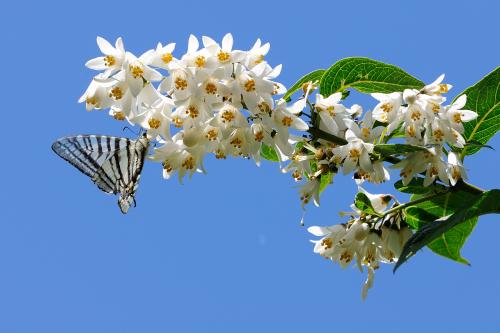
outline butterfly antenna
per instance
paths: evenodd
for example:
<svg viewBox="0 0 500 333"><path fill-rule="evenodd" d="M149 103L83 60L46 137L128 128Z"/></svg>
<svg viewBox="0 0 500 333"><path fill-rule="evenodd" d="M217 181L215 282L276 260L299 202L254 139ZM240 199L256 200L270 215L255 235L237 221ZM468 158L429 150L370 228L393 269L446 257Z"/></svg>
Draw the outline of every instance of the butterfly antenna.
<svg viewBox="0 0 500 333"><path fill-rule="evenodd" d="M128 126L124 126L122 130L123 131L128 130L135 135L138 136L141 134L139 132L139 134L133 130Z"/></svg>

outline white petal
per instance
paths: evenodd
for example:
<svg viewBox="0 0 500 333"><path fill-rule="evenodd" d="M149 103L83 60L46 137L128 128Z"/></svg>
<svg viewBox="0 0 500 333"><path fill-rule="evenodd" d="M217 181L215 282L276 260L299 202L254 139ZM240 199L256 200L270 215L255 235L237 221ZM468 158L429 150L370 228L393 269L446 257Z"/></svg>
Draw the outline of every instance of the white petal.
<svg viewBox="0 0 500 333"><path fill-rule="evenodd" d="M211 38L206 36L202 36L202 40L204 47L208 47L213 45L217 45L217 42Z"/></svg>
<svg viewBox="0 0 500 333"><path fill-rule="evenodd" d="M102 53L107 55L114 54L115 52L115 48L105 39L99 36L97 38L97 42L98 46Z"/></svg>
<svg viewBox="0 0 500 333"><path fill-rule="evenodd" d="M189 37L188 44L188 48L187 53L193 53L197 51L199 47L199 42L197 38L193 35L191 34Z"/></svg>
<svg viewBox="0 0 500 333"><path fill-rule="evenodd" d="M85 66L88 68L96 70L103 70L107 68L104 62L104 58L102 57L97 57L92 59L91 59L85 63Z"/></svg>
<svg viewBox="0 0 500 333"><path fill-rule="evenodd" d="M379 93L372 93L371 96L381 102L386 101L388 98L387 94Z"/></svg>
<svg viewBox="0 0 500 333"><path fill-rule="evenodd" d="M125 50L123 41L121 37L117 38L117 39L115 43L115 46L118 51L123 54L124 52L125 54Z"/></svg>
<svg viewBox="0 0 500 333"><path fill-rule="evenodd" d="M477 118L478 116L478 114L476 112L468 110L461 110L459 111L461 115L461 120L466 122Z"/></svg>
<svg viewBox="0 0 500 333"><path fill-rule="evenodd" d="M348 174L354 170L357 166L357 161L354 160L350 158L346 158L343 165L343 171L344 175Z"/></svg>
<svg viewBox="0 0 500 333"><path fill-rule="evenodd" d="M328 130L330 133L335 135L338 134L338 127L335 121L334 120L327 112L321 111L319 114L321 120L321 124L325 126Z"/></svg>
<svg viewBox="0 0 500 333"><path fill-rule="evenodd" d="M308 228L307 231L315 236L322 237L327 235L331 233L331 232L328 227L314 226L312 226Z"/></svg>
<svg viewBox="0 0 500 333"><path fill-rule="evenodd" d="M465 105L467 101L467 96L464 94L457 98L457 100L453 103L452 107L455 109L460 109L465 106Z"/></svg>
<svg viewBox="0 0 500 333"><path fill-rule="evenodd" d="M336 104L340 101L342 97L342 93L340 92L339 92L331 95L327 98L323 100L323 104L324 103L328 105L331 105Z"/></svg>
<svg viewBox="0 0 500 333"><path fill-rule="evenodd" d="M302 131L307 131L309 128L306 122L300 118L299 117L295 117L295 118L293 121L292 126L296 129Z"/></svg>
<svg viewBox="0 0 500 333"><path fill-rule="evenodd" d="M228 33L223 37L222 42L222 49L227 52L231 51L233 46L233 37L231 33Z"/></svg>
<svg viewBox="0 0 500 333"><path fill-rule="evenodd" d="M282 68L282 64L280 64L278 65L272 69L272 71L267 74L266 77L272 79L280 75Z"/></svg>
<svg viewBox="0 0 500 333"><path fill-rule="evenodd" d="M264 44L262 47L261 46L259 50L260 54L265 56L269 51L270 47L270 43L268 43Z"/></svg>
<svg viewBox="0 0 500 333"><path fill-rule="evenodd" d="M361 155L360 158L359 163L361 167L364 171L371 172L373 169L371 161L368 153L364 150Z"/></svg>

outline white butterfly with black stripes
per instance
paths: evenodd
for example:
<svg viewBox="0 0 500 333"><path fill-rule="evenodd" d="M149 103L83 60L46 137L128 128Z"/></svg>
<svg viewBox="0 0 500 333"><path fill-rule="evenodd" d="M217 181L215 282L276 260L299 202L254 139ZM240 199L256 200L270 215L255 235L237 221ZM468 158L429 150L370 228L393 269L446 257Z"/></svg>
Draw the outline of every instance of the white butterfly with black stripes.
<svg viewBox="0 0 500 333"><path fill-rule="evenodd" d="M146 156L149 148L150 141L144 133L136 140L131 140L127 138L95 135L79 135L60 138L53 143L52 148L54 152L91 178L94 183L103 191L107 193L120 194L118 202L121 211L125 214L132 204L136 205L135 196L144 162Z"/></svg>

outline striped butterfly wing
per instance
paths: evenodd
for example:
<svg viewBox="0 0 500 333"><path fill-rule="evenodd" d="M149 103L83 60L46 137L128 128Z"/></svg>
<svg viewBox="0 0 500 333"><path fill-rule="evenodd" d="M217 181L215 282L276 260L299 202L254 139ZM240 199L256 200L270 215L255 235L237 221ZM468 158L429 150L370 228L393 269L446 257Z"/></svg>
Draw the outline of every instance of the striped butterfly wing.
<svg viewBox="0 0 500 333"><path fill-rule="evenodd" d="M53 143L52 148L54 152L91 178L94 183L104 192L116 194L120 193L120 197L118 203L122 212L126 213L131 204L135 202L134 196L137 189L140 176L149 145L149 141L145 135L136 140L132 140L125 138L107 136L91 135L76 135L78 136L65 137L58 140Z"/></svg>

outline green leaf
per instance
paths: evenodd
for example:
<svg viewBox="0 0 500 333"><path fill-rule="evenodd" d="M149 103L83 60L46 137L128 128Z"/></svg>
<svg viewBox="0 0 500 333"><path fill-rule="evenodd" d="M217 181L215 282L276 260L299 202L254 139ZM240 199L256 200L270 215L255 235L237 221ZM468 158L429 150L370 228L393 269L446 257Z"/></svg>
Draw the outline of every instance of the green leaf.
<svg viewBox="0 0 500 333"><path fill-rule="evenodd" d="M417 177L419 178L414 178L406 185L403 184L402 180L398 180L394 185L397 190L404 193L417 194L426 194L438 191L442 191L446 188L444 186L437 184L432 184L428 186L423 186L423 178Z"/></svg>
<svg viewBox="0 0 500 333"><path fill-rule="evenodd" d="M360 192L359 191L356 195L355 200L355 206L359 209L365 213L370 215L381 216L381 214L375 211L369 199L364 193Z"/></svg>
<svg viewBox="0 0 500 333"><path fill-rule="evenodd" d="M406 144L379 144L374 146L374 151L381 154L386 156L391 155L401 155L413 152L422 151L428 151L425 147Z"/></svg>
<svg viewBox="0 0 500 333"><path fill-rule="evenodd" d="M425 84L404 71L400 68L393 65L387 64L367 58L355 57L353 58L346 58L339 61L330 67L323 75L320 82L320 93L326 97L336 92L343 91L348 88L353 88L363 93L388 93L400 91L408 88L421 89Z"/></svg>
<svg viewBox="0 0 500 333"><path fill-rule="evenodd" d="M412 211L414 207L410 207L406 210L407 216L413 216L409 219L415 219L424 223L415 234L408 240L396 265L394 271L425 245L429 246L434 252L463 263L468 262L460 256L460 249L466 239L476 224L478 216L493 213L500 214L500 190L496 189L477 194L473 194L470 192L462 191L450 192L435 202L424 202L427 206L424 210L428 216L416 215L422 212L422 207ZM424 222L430 219L429 214L439 217L431 222Z"/></svg>
<svg viewBox="0 0 500 333"><path fill-rule="evenodd" d="M334 174L331 172L329 172L325 174L321 174L320 179L320 193L324 191L328 185L329 185L332 183Z"/></svg>
<svg viewBox="0 0 500 333"><path fill-rule="evenodd" d="M500 67L498 67L474 85L468 88L456 97L467 94L467 102L463 109L475 111L479 116L474 120L464 123L464 137L467 142L474 142L484 146L489 140L500 128ZM474 154L481 149L481 146L477 145L469 145L464 148L462 152L462 156Z"/></svg>
<svg viewBox="0 0 500 333"><path fill-rule="evenodd" d="M291 95L302 88L303 84L310 81L315 82L315 81L319 81L323 75L325 71L324 69L319 69L314 71L307 74L301 78L289 89L287 91L283 97L288 103L291 99Z"/></svg>
<svg viewBox="0 0 500 333"><path fill-rule="evenodd" d="M262 157L267 160L274 162L279 162L279 158L277 153L274 148L269 146L265 144L262 144L261 151L261 157Z"/></svg>

